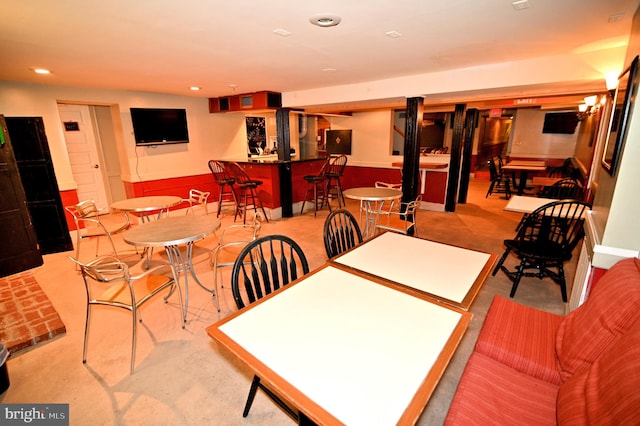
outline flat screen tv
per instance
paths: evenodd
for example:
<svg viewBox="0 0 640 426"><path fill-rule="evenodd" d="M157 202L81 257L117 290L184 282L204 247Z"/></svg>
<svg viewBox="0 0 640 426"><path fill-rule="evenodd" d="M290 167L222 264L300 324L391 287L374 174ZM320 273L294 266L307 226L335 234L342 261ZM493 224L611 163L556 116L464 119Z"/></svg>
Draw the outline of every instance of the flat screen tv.
<svg viewBox="0 0 640 426"><path fill-rule="evenodd" d="M136 145L152 145L189 143L186 113L186 109L146 108L130 108Z"/></svg>
<svg viewBox="0 0 640 426"><path fill-rule="evenodd" d="M569 134L573 134L579 121L577 113L573 112L560 112L558 113L546 113L545 115L542 133Z"/></svg>

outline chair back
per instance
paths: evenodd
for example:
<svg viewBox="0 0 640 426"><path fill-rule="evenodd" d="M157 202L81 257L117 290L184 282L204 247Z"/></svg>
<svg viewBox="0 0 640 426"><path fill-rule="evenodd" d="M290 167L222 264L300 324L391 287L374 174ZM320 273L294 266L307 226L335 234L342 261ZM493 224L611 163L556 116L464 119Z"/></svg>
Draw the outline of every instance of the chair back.
<svg viewBox="0 0 640 426"><path fill-rule="evenodd" d="M65 207L65 208L72 216L77 225L78 220L80 219L96 217L98 216L98 210L95 204L94 200L85 200L74 205Z"/></svg>
<svg viewBox="0 0 640 426"><path fill-rule="evenodd" d="M219 184L228 184L233 179L228 171L225 166L223 162L214 160L210 160L208 163L209 168L213 175L215 182Z"/></svg>
<svg viewBox="0 0 640 426"><path fill-rule="evenodd" d="M497 168L494 157L492 157L487 160L487 162L490 174L490 178L493 182L500 179L500 175Z"/></svg>
<svg viewBox="0 0 640 426"><path fill-rule="evenodd" d="M324 225L324 244L327 255L330 259L362 243L363 239L361 231L355 217L348 211L344 209L332 211L326 219Z"/></svg>
<svg viewBox="0 0 640 426"><path fill-rule="evenodd" d="M389 183L380 181L376 181L374 185L377 188L384 188L397 189L401 189L402 185L401 183Z"/></svg>
<svg viewBox="0 0 640 426"><path fill-rule="evenodd" d="M186 214L194 214L194 211L197 209L204 211L205 216L208 212L207 203L210 192L206 192L195 189L191 189L189 192L189 199L183 199L183 201L189 204Z"/></svg>
<svg viewBox="0 0 640 426"><path fill-rule="evenodd" d="M231 276L232 284L232 291L238 310L277 290L309 272L308 262L300 246L292 239L283 235L269 235L258 239L247 245L240 253L234 264Z"/></svg>
<svg viewBox="0 0 640 426"><path fill-rule="evenodd" d="M241 185L246 185L251 183L251 179L243 167L236 162L226 162L226 168L229 172L232 177L235 181L236 184Z"/></svg>
<svg viewBox="0 0 640 426"><path fill-rule="evenodd" d="M331 176L335 176L339 177L343 175L347 162L347 156L343 154L330 158L330 162L328 174Z"/></svg>
<svg viewBox="0 0 640 426"><path fill-rule="evenodd" d="M567 178L558 181L552 185L543 189L537 194L542 197L557 199L582 199L583 191L581 184L576 180L572 178Z"/></svg>
<svg viewBox="0 0 640 426"><path fill-rule="evenodd" d="M572 200L561 200L541 206L526 217L516 236L516 240L520 240L526 243L529 252L551 257L560 258L567 260L571 258L571 253L584 236L584 219L591 205L582 201Z"/></svg>

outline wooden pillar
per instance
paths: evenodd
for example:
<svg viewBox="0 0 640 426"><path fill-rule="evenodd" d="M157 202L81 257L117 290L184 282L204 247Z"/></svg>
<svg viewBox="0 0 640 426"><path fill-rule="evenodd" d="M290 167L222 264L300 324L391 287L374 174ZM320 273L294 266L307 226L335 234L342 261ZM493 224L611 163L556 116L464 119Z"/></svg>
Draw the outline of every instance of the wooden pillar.
<svg viewBox="0 0 640 426"><path fill-rule="evenodd" d="M280 196L282 213L282 217L293 217L292 184L290 132L289 109L280 109L276 111L276 119L277 137L278 143L277 148L279 164Z"/></svg>
<svg viewBox="0 0 640 426"><path fill-rule="evenodd" d="M406 111L406 117L402 179L402 202L409 202L415 200L419 192L419 171L420 149L420 134L423 120L424 100L421 96L412 98L407 98Z"/></svg>
<svg viewBox="0 0 640 426"><path fill-rule="evenodd" d="M460 177L460 188L458 192L458 203L466 203L467 199L471 169L472 152L474 135L478 122L478 109L470 109L466 112L464 132L464 141L462 153L462 163Z"/></svg>
<svg viewBox="0 0 640 426"><path fill-rule="evenodd" d="M458 187L460 171L460 162L464 132L464 114L465 104L456 104L453 116L453 125L452 142L447 189L445 204L445 211L454 212L456 203L456 196L458 191Z"/></svg>

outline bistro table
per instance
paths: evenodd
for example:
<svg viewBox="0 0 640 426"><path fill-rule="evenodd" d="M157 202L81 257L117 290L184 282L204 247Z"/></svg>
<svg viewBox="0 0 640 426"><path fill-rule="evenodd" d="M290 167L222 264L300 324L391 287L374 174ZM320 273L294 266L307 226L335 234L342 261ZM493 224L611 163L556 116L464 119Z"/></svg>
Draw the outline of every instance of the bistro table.
<svg viewBox="0 0 640 426"><path fill-rule="evenodd" d="M520 173L520 177L518 185L518 195L522 195L524 191L528 177L528 171L546 171L546 166L544 161L536 161L518 160L514 160L502 166L502 171L511 171L514 177L515 182L515 174L518 170Z"/></svg>
<svg viewBox="0 0 640 426"><path fill-rule="evenodd" d="M157 218L161 217L163 210L168 215L168 209L182 203L182 198L175 196L144 196L117 201L111 204L111 209L128 213L140 213L141 220L142 222L149 221L148 215L153 212L158 212Z"/></svg>
<svg viewBox="0 0 640 426"><path fill-rule="evenodd" d="M319 269L267 296L207 328L208 334L246 364L266 386L300 413L300 417L321 425L413 425L417 420L454 353L469 324L472 314L434 301L423 295L409 294L404 289L392 286L374 277L367 277L326 264Z"/></svg>
<svg viewBox="0 0 640 426"><path fill-rule="evenodd" d="M347 198L351 199L358 200L364 203L365 215L363 234L363 238L369 238L373 236L375 232L375 227L382 208L385 201L399 200L402 195L402 191L390 188L364 187L357 188L351 188L343 191L343 195Z"/></svg>
<svg viewBox="0 0 640 426"><path fill-rule="evenodd" d="M195 241L202 239L215 232L220 226L220 221L216 218L205 216L196 216L188 215L164 218L159 220L142 224L137 226L123 234L124 241L130 244L147 248L151 248L155 246L164 246L170 262L178 275L176 279L180 279L180 274L184 273L185 291L185 321L188 308L188 273L201 287L206 288L199 280L194 270L192 261L193 247ZM187 245L184 254L180 249L180 245Z"/></svg>
<svg viewBox="0 0 640 426"><path fill-rule="evenodd" d="M391 232L385 232L345 253L331 259L330 262L360 271L399 284L408 289L462 309L468 310L491 270L497 256L493 254L467 249Z"/></svg>
<svg viewBox="0 0 640 426"><path fill-rule="evenodd" d="M560 200L555 199L539 197L521 196L512 196L507 204L504 208L505 211L509 211L514 212L527 214L531 213L543 205Z"/></svg>

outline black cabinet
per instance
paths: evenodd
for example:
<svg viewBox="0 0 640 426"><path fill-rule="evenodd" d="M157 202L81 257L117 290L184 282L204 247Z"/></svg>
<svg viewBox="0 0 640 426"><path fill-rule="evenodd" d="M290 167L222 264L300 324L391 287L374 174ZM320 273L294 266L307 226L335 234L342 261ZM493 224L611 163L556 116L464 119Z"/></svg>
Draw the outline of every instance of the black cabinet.
<svg viewBox="0 0 640 426"><path fill-rule="evenodd" d="M42 117L7 117L6 122L27 201L27 206L35 229L40 250L42 254L73 250L73 246L70 236L59 191L44 127Z"/></svg>

